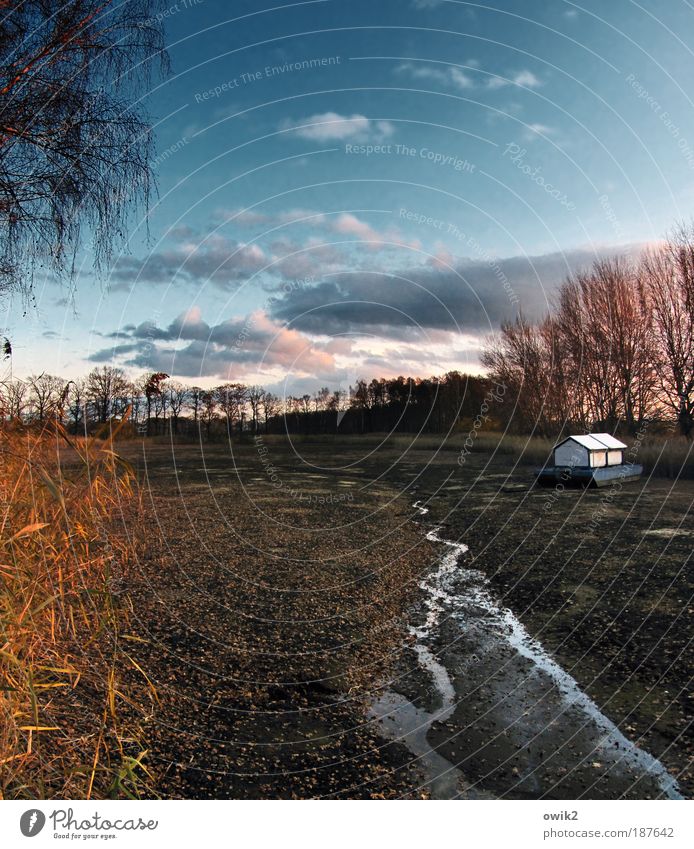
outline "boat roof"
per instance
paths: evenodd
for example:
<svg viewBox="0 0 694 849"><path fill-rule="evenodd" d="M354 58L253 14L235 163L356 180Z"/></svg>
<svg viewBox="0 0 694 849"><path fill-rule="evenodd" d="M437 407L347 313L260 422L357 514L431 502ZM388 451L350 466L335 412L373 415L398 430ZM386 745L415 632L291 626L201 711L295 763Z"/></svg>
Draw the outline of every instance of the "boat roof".
<svg viewBox="0 0 694 849"><path fill-rule="evenodd" d="M572 440L592 451L598 450L603 451L606 449L622 449L627 447L626 445L607 433L595 433L591 434L571 435L560 441L555 448L567 441Z"/></svg>
<svg viewBox="0 0 694 849"><path fill-rule="evenodd" d="M608 433L595 433L590 435L599 441L611 449L627 448L627 445Z"/></svg>

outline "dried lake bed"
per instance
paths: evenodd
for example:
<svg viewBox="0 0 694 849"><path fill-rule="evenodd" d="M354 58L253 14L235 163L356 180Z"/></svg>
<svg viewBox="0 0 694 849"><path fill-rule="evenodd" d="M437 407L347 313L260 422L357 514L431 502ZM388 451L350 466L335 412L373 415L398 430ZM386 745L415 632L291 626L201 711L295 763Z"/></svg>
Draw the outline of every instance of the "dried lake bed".
<svg viewBox="0 0 694 849"><path fill-rule="evenodd" d="M471 454L460 468L456 452L334 440L291 445L269 438L263 455L253 446L148 446L146 456L127 448L148 486L152 544L142 561L136 593L141 603L139 660L161 687L161 706L152 716L152 748L165 795L203 797L643 798L693 796L691 718L694 711L689 654L692 633L691 482L641 479L606 498L606 491L529 489L530 467L514 466L509 457Z"/></svg>

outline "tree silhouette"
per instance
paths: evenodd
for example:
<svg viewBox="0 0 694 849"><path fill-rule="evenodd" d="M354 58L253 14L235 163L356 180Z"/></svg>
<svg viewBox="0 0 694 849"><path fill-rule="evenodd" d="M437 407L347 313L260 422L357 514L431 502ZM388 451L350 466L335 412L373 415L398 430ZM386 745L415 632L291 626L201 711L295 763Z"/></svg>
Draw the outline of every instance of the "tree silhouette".
<svg viewBox="0 0 694 849"><path fill-rule="evenodd" d="M64 279L73 279L75 256L82 243L83 226L89 230L94 267L98 270L111 258L114 246L124 239L129 213L148 200L151 184L152 137L139 95L147 88L153 58L165 67L160 20L153 10L159 4L143 0L61 0L60 4L42 0L0 1L0 261L0 291L19 290L28 294L36 266L44 267Z"/></svg>

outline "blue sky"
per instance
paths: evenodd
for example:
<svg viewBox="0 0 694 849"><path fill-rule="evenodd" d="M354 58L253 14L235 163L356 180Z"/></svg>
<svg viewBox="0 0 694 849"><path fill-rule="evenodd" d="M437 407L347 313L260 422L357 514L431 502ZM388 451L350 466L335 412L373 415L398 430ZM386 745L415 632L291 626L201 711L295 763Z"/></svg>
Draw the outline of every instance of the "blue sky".
<svg viewBox="0 0 694 849"><path fill-rule="evenodd" d="M480 345L505 317L542 314L563 276L603 253L630 251L659 238L678 220L691 218L694 169L693 53L686 43L694 12L684 0L569 3L509 0L492 4L429 0L328 0L290 4L178 0L163 9L174 73L149 94L149 107L156 123L159 196L148 216L150 241L142 221L103 282L93 279L86 252L73 304L52 280L39 287L37 308L24 318L20 302L11 303L4 322L15 343L14 371L19 375L43 370L75 377L97 363L119 364L134 374L154 368L203 385L234 379L296 392L380 375L435 374L451 368L478 371Z"/></svg>

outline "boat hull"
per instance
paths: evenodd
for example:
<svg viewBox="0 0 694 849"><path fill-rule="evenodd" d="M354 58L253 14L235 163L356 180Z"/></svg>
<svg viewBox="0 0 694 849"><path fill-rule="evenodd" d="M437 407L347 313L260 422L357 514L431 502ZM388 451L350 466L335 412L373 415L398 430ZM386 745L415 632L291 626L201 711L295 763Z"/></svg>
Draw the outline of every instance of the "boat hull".
<svg viewBox="0 0 694 849"><path fill-rule="evenodd" d="M548 466L535 471L536 481L540 486L555 486L559 484L569 487L604 487L637 480L643 472L643 466L636 464L620 464L612 466L595 468L559 466Z"/></svg>

